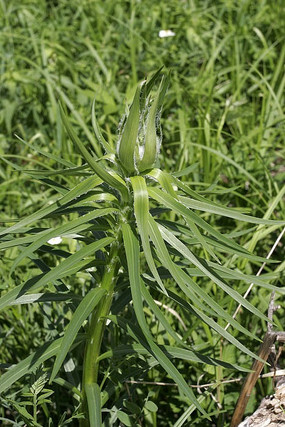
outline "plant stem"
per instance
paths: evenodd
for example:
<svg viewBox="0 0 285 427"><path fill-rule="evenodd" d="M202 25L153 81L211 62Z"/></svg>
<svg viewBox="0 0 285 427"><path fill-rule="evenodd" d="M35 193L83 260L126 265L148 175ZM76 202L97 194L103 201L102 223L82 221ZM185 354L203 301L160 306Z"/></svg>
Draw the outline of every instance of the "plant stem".
<svg viewBox="0 0 285 427"><path fill-rule="evenodd" d="M97 384L99 365L98 358L100 355L101 345L106 323L106 317L109 313L113 298L115 284L117 277L117 271L119 266L118 259L118 252L119 246L117 240L111 247L110 252L110 256L108 265L106 265L101 284L102 288L106 289L107 292L105 296L101 301L92 314L86 344L83 371L82 391L83 397L83 411L85 415L85 419L81 420L80 427L89 427L88 414L88 409L85 390L87 385Z"/></svg>

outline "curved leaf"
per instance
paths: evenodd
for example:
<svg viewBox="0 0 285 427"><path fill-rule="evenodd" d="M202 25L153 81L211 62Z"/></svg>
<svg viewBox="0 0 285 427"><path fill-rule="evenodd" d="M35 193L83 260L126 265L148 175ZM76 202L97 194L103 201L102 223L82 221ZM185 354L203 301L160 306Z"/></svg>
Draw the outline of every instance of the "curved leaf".
<svg viewBox="0 0 285 427"><path fill-rule="evenodd" d="M106 292L103 288L95 288L88 292L79 305L74 313L68 326L64 334L61 345L60 350L57 354L56 358L51 375L50 382L52 382L60 368L77 334L83 323L93 310L100 301Z"/></svg>
<svg viewBox="0 0 285 427"><path fill-rule="evenodd" d="M0 298L0 310L13 302L17 298L23 295L28 291L34 291L42 286L46 285L48 282L52 282L69 274L71 269L73 274L74 273L79 270L82 266L81 262L83 258L88 256L103 248L108 245L114 241L114 239L110 237L107 237L92 243L84 247L63 261L58 265L51 270L44 274L38 276L31 279L25 283L16 287L6 294ZM86 260L86 264L90 261Z"/></svg>
<svg viewBox="0 0 285 427"><path fill-rule="evenodd" d="M17 364L8 369L0 378L0 393L7 391L12 385L22 377L27 374L32 372L45 361L54 356L60 349L62 342L62 337L53 341L47 343L42 346L29 356ZM74 345L81 342L85 339L85 335L81 335L76 338Z"/></svg>
<svg viewBox="0 0 285 427"><path fill-rule="evenodd" d="M160 85L153 102L148 113L146 121L146 127L144 135L144 150L142 158L137 162L139 171L143 171L152 167L156 160L160 148L159 146L160 142L157 133L158 120L159 118L161 105L169 82L168 78L163 77L161 81Z"/></svg>
<svg viewBox="0 0 285 427"><path fill-rule="evenodd" d="M141 280L140 275L139 244L129 225L127 224L123 224L122 229L127 261L129 276L134 308L135 310L138 322L146 338L152 354L178 385L181 390L197 408L201 412L206 415L205 411L203 409L199 404L194 394L187 384L182 376L169 359L158 346L154 343L147 326L144 315L141 294L141 289L140 284Z"/></svg>
<svg viewBox="0 0 285 427"><path fill-rule="evenodd" d="M78 197L87 192L91 189L101 184L102 180L96 176L92 176L81 182L71 190L64 196L60 198L50 205L40 210L21 220L16 224L1 231L0 235L6 234L14 232L20 232L20 229L35 222L40 219L41 219Z"/></svg>
<svg viewBox="0 0 285 427"><path fill-rule="evenodd" d="M118 156L123 167L131 174L135 171L135 152L137 141L138 131L139 127L140 113L140 98L141 88L142 87L138 86L125 124L119 143Z"/></svg>
<svg viewBox="0 0 285 427"><path fill-rule="evenodd" d="M162 238L164 239L173 247L184 257L194 264L200 270L204 273L215 283L228 294L236 301L253 313L265 321L269 321L269 319L264 315L255 307L251 304L243 297L236 291L230 287L219 278L217 274L209 267L205 261L199 259L178 239L170 233L166 233L161 226L159 227L161 234Z"/></svg>
<svg viewBox="0 0 285 427"><path fill-rule="evenodd" d="M128 193L127 188L123 180L117 175L111 174L105 169L100 166L96 160L88 151L80 140L77 136L72 127L70 122L67 117L61 104L60 105L60 110L62 119L65 127L71 139L78 149L86 161L94 171L104 182L108 183L111 187L115 188L120 191L124 199L128 200Z"/></svg>
<svg viewBox="0 0 285 427"><path fill-rule="evenodd" d="M63 235L68 232L73 231L75 234L81 231L90 226L89 222L94 219L107 215L111 213L117 212L117 209L108 208L104 209L98 209L94 211L82 216L59 227L46 231L39 236L33 238L33 243L23 250L23 251L15 260L11 269L11 273L15 270L16 266L20 263L23 258L27 257L34 252L45 243L52 238Z"/></svg>
<svg viewBox="0 0 285 427"><path fill-rule="evenodd" d="M149 195L163 205L169 208L175 212L189 219L206 231L211 235L218 239L218 241L222 242L231 247L241 252L247 252L246 250L229 238L222 234L210 225L200 217L182 204L177 200L168 194L156 188L148 187L148 191Z"/></svg>
<svg viewBox="0 0 285 427"><path fill-rule="evenodd" d="M149 267L154 277L161 288L166 294L167 292L157 271L153 258L149 241L148 225L149 207L148 195L146 183L144 178L140 176L130 178L133 189L134 195L134 210L137 224L142 243L143 248L145 257Z"/></svg>
<svg viewBox="0 0 285 427"><path fill-rule="evenodd" d="M179 285L183 291L187 294L187 288L185 285L182 277L180 277L178 268L172 261L169 255L165 245L162 237L154 220L152 218L150 221L150 229L151 237L156 247L162 263L163 265L167 266L173 277ZM249 350L213 320L207 316L201 311L192 305L188 304L190 311L216 331L222 336L242 351L250 356L259 360L258 356L257 356ZM267 317L265 316L257 310L261 317ZM187 280L187 274L184 280ZM189 298L193 298L192 294ZM231 323L233 320L231 318Z"/></svg>
<svg viewBox="0 0 285 427"><path fill-rule="evenodd" d="M99 126L97 120L95 110L95 100L94 98L92 105L91 115L92 123L93 128L97 139L107 153L115 153L115 151L105 139L102 134Z"/></svg>
<svg viewBox="0 0 285 427"><path fill-rule="evenodd" d="M262 218L253 217L248 215L243 214L231 208L222 207L215 205L217 204L212 204L208 201L207 203L192 199L180 196L179 199L182 204L187 207L191 209L201 210L202 211L212 213L223 216L236 219L239 221L242 221L255 224L263 224L274 225L272 224L281 225L285 225L285 221L274 220L270 220Z"/></svg>

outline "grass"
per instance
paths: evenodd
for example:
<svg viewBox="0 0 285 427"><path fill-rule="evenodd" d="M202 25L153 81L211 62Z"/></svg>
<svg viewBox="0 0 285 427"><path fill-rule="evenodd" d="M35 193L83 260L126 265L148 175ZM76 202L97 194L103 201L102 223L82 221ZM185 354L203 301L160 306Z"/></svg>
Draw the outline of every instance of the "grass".
<svg viewBox="0 0 285 427"><path fill-rule="evenodd" d="M115 149L117 142L117 127L126 102L130 103L138 82L162 65L171 70L171 79L162 114L163 141L160 158L161 170L170 173L176 172L180 181L212 202L261 218L284 219L284 196L282 189L284 178L284 30L282 24L285 15L283 3L236 1L205 2L197 1L175 2L118 2L40 1L0 2L2 13L1 24L0 189L2 228L15 224L16 219L27 217L65 194L90 173L88 169L73 169L67 174L58 171L82 166L82 156L67 135L61 118L58 97L66 107L75 133L99 158L103 153L92 130L91 105L96 96L96 115L105 140ZM162 426L187 424L191 415L191 425L210 425L173 386L151 385L147 382L170 383L172 378L152 359L132 350L134 345L129 326L134 324L138 307L122 279L111 315L122 315L120 326L113 318L104 336L100 365L103 406L109 415L113 425L133 423ZM80 387L84 346L80 334L54 384L48 384L54 360L44 359L37 353L38 367L13 384L2 398L1 417L30 425L67 425L67 420L78 426ZM62 336L79 302L101 273L100 266L92 274L82 267L79 271L46 291L67 302L51 302L44 295L42 303L12 305L1 311L1 366L6 373L6 367L24 360L45 343ZM191 313L185 314L178 301L169 300L147 281L152 296L169 308L160 308L169 325L195 351L207 356L250 368L251 359ZM226 368L175 358L175 366L189 385L197 385L197 381L217 384L197 399L217 426L228 426L241 383L220 384L221 379L241 377L240 373ZM2 295L63 261L83 248L81 240L65 237L58 248L43 246L15 263L18 256L26 251L28 241L2 251ZM265 258L281 230L277 225L258 226L206 212L198 214L216 230L234 237L238 244ZM193 233L187 231L175 212L159 211L156 202L152 202L153 215L167 228L176 223L175 235L183 235L183 242L202 258L214 261L210 252L193 242ZM183 262L197 284L231 316L238 304L203 274L199 274L184 258ZM176 346L174 339L153 314L154 307L144 306L147 327L159 345ZM219 252L223 266L254 276L260 266L261 260L236 258L232 252ZM260 337L266 332L266 321L243 309L236 319L245 329ZM271 285L282 286L282 279L274 273L283 269L282 241L272 256L282 264L267 264L264 270ZM250 303L263 314L267 313L270 290L255 285L249 297ZM261 380L248 407L249 413L270 389L269 380ZM229 332L251 351L257 352L258 343L232 327ZM59 217L51 216L38 222L39 232L62 225ZM159 272L167 289L183 298L164 268L159 265ZM250 284L231 276L228 280L233 289L242 295ZM276 329L284 330L284 311L282 307L274 315ZM103 220L96 220L94 231L99 239L106 225ZM63 212L63 222L77 220L76 212ZM174 37L158 38L160 29L172 29ZM101 207L96 189L92 191L93 205ZM226 323L216 314L208 315L222 327ZM53 396L40 400L44 389L52 390ZM172 260L180 260L176 248L170 250ZM171 308L181 316L186 327L171 313ZM127 310L126 305L132 297L135 305ZM277 294L276 303L282 304L282 296ZM105 187L105 201L111 197ZM50 358L58 352L51 347ZM68 298L66 286L74 296ZM130 349L122 358L124 347ZM161 193L150 193L158 199Z"/></svg>

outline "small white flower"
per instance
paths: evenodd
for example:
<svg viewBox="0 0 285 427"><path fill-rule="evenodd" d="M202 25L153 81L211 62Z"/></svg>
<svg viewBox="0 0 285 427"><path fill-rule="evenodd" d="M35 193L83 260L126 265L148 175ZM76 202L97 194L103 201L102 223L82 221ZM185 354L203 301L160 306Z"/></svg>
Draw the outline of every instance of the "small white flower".
<svg viewBox="0 0 285 427"><path fill-rule="evenodd" d="M171 30L160 30L159 33L159 37L162 38L171 37L175 36L175 33Z"/></svg>
<svg viewBox="0 0 285 427"><path fill-rule="evenodd" d="M56 245L61 243L62 241L62 239L59 235L58 237L52 238L50 240L49 239L47 243L51 244L52 245Z"/></svg>

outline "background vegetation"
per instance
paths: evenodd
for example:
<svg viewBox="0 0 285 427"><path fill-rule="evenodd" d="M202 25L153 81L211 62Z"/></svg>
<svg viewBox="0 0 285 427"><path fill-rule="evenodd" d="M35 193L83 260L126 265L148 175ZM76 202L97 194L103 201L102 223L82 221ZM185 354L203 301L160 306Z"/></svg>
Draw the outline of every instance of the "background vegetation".
<svg viewBox="0 0 285 427"><path fill-rule="evenodd" d="M284 180L284 100L285 16L284 1L250 1L180 1L160 2L146 1L12 0L0 2L1 33L0 180L1 222L5 226L47 204L55 193L54 184L23 172L28 169L59 168L58 156L63 158L67 166L71 164L81 165L81 156L73 147L63 128L57 101L59 94L69 109L74 127L81 141L96 142L91 125L91 105L95 95L98 120L106 138L116 144L118 123L124 111L125 100L131 100L137 82L162 65L171 70L171 82L166 98L162 117L163 137L161 169L168 171L187 170L181 179L212 200L227 206L241 208L252 215L281 220L284 207L282 187ZM16 384L1 399L0 417L13 420L18 425L37 425L27 419L26 411L42 425L67 425L66 419L76 426L77 402L75 389L62 388L62 384L49 386L47 374L52 365L48 362ZM1 369L5 368L23 359L64 329L70 315L63 305L44 303L15 306L0 313ZM121 425L129 425L123 414L135 414L138 408L143 408L142 425L173 426L189 406L173 386L146 384L150 382L168 383L172 382L162 369L154 368L146 373L143 359L140 365L130 357L117 375L131 401L124 405L122 401ZM210 425L227 426L241 387L239 382L220 384L221 379L241 378L240 372L177 360L177 367L190 385L214 383L213 388L198 390L203 407L212 416L213 424L197 413L192 414L191 425ZM191 347L207 355L248 367L252 360L231 345L220 340L217 334L191 316L182 319L169 310L173 308L167 303L166 313L173 328L188 337ZM266 256L280 232L280 227L256 227L204 213L202 217L219 230L237 237L240 244L262 257ZM38 263L22 261L11 274L11 267L20 250L16 247L2 252L0 288L3 293L38 273ZM79 345L65 365L67 385L76 387L79 383L82 351ZM248 330L261 337L266 330L266 323L243 309L237 319ZM198 277L199 282L231 315L236 307L213 283ZM266 314L271 291L255 286L250 295L250 303ZM270 380L261 380L246 411L251 412L260 400L271 388ZM83 271L69 279L69 285L79 296L83 294L89 275ZM236 268L249 274L256 274L260 264L243 260L237 263ZM283 286L282 278L273 275L277 264L268 264L264 270L276 286ZM259 344L235 331L230 332L255 353ZM114 344L113 340L128 344L128 338L114 329L115 335L104 340L107 349ZM165 330L149 319L149 325L161 344L165 339ZM274 320L278 329L284 330L284 307L275 312ZM71 187L78 181L78 177L68 176L57 181L57 186ZM65 239L61 251L74 252L77 244L75 239ZM284 262L284 246L281 241L272 258ZM248 284L234 280L230 284L242 294L247 290ZM176 34L172 37L159 38L159 31L170 29ZM107 378L112 367L107 359L101 366ZM48 266L53 266L54 258L45 252L44 259ZM137 379L145 382L135 385L125 382ZM128 378L123 377L128 367Z"/></svg>

